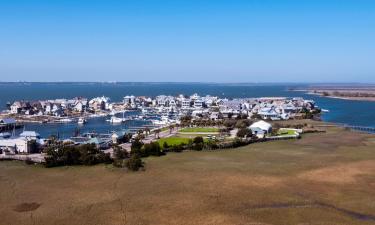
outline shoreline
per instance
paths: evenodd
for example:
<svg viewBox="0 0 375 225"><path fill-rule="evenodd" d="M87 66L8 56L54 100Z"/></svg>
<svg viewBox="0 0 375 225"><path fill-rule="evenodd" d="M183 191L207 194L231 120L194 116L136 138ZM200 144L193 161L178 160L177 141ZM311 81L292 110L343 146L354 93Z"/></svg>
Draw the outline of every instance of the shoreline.
<svg viewBox="0 0 375 225"><path fill-rule="evenodd" d="M336 91L334 90L328 89L330 90L322 89L313 89L315 90L307 89L298 89L294 90L290 90L290 91L297 92L304 92L309 95L313 95L328 98L337 99L353 101L358 101L371 102L375 102L375 97L358 97L342 96L328 95L326 96L322 93L325 91L329 92L330 91ZM353 91L355 90L350 90ZM315 91L317 92L314 92Z"/></svg>

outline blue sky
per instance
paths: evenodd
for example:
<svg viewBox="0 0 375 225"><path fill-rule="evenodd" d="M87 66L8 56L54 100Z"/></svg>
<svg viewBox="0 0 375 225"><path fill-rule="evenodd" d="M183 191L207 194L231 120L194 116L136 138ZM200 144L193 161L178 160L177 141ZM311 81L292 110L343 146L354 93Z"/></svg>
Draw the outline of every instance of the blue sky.
<svg viewBox="0 0 375 225"><path fill-rule="evenodd" d="M375 82L375 1L365 0L186 0L125 0L121 1L101 0L42 1L32 0L0 0L0 81L108 81L241 82Z"/></svg>

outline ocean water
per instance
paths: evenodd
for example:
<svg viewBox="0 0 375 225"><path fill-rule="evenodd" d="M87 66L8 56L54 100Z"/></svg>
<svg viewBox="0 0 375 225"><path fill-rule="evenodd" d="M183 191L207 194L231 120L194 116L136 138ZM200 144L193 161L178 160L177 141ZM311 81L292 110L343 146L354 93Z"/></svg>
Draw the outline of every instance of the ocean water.
<svg viewBox="0 0 375 225"><path fill-rule="evenodd" d="M301 97L315 100L318 106L331 111L323 115L322 119L325 121L353 125L375 127L375 102L355 101L344 100L320 97L299 92L288 91L289 88L298 87L304 87L300 84L226 84L204 83L0 83L0 110L5 109L6 103L18 100L40 100L62 98L84 97L91 98L104 95L110 97L112 101L121 101L123 97L127 95L146 96L152 97L163 94L168 95L176 95L180 94L189 95L196 93L200 95L212 95L229 98L254 97L272 97L276 96L285 97ZM129 127L140 126L146 122L134 121L120 125L112 125L105 121L106 118L92 118L87 125L81 126L74 124L27 124L25 130L35 130L45 137L51 134L58 134L63 137L69 137L78 129L82 132L97 132L104 133L121 130Z"/></svg>

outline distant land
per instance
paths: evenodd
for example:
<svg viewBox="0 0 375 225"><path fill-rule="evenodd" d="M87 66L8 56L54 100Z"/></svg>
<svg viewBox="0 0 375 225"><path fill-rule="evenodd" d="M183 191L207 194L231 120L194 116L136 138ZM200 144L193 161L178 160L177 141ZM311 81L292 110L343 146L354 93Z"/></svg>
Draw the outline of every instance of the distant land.
<svg viewBox="0 0 375 225"><path fill-rule="evenodd" d="M324 97L335 98L347 100L368 101L375 101L375 85L368 84L364 85L351 85L345 84L347 85L329 85L311 86L303 88L292 88L289 90L296 91L301 91L306 92L309 94L318 95Z"/></svg>

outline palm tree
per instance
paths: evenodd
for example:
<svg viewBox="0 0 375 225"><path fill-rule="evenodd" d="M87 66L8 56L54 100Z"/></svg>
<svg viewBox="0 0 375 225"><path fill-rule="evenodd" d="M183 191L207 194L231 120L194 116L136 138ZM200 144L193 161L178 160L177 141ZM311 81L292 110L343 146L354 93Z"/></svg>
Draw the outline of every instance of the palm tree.
<svg viewBox="0 0 375 225"><path fill-rule="evenodd" d="M172 124L170 125L169 126L169 130L170 132L169 133L171 134L174 128L174 125Z"/></svg>
<svg viewBox="0 0 375 225"><path fill-rule="evenodd" d="M144 137L144 133L143 135L144 131L141 129L140 129L137 131L138 137L141 141Z"/></svg>
<svg viewBox="0 0 375 225"><path fill-rule="evenodd" d="M146 135L149 135L150 131L150 128L146 127L144 130L146 133Z"/></svg>
<svg viewBox="0 0 375 225"><path fill-rule="evenodd" d="M155 132L155 138L159 138L157 139L161 138L159 136L161 130L159 129L157 129L153 132Z"/></svg>

